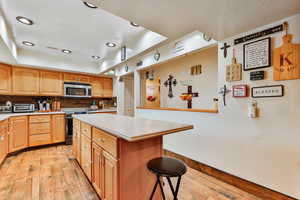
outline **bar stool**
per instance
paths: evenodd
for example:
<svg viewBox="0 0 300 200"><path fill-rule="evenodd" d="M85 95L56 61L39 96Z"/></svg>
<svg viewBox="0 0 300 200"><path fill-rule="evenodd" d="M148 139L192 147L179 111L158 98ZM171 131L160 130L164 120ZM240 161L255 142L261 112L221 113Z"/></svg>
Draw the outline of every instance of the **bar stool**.
<svg viewBox="0 0 300 200"><path fill-rule="evenodd" d="M155 158L149 161L147 165L148 169L157 176L157 180L152 191L150 198L150 200L152 200L153 197L155 193L157 186L159 185L164 200L165 200L165 196L160 178L161 177L166 177L175 200L179 200L177 199L180 184L182 175L186 173L187 169L186 165L181 161L173 158L165 157L158 157L160 158ZM170 178L173 177L178 177L178 178L175 191Z"/></svg>

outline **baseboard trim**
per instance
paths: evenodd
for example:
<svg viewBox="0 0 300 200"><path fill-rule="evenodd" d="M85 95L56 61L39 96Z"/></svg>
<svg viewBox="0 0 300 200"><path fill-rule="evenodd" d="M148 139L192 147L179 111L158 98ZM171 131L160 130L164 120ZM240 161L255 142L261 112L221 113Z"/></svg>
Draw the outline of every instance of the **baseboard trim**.
<svg viewBox="0 0 300 200"><path fill-rule="evenodd" d="M270 200L298 200L296 199L288 196L270 189L252 182L246 180L225 172L209 166L199 162L178 154L170 151L168 150L164 150L164 155L176 158L186 163L189 167L199 171L216 178L222 181L234 186L247 192L263 199Z"/></svg>

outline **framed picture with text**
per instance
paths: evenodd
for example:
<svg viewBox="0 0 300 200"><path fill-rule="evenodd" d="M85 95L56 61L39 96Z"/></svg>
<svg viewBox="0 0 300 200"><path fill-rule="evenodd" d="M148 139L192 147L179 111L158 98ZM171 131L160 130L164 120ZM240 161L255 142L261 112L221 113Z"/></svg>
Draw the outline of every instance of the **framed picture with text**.
<svg viewBox="0 0 300 200"><path fill-rule="evenodd" d="M252 70L261 68L270 67L271 65L271 37L259 40L250 43L244 44L243 49L244 57L243 68L244 66L244 71Z"/></svg>
<svg viewBox="0 0 300 200"><path fill-rule="evenodd" d="M258 98L275 97L283 97L284 95L284 86L282 85L273 85L269 86L253 87L252 86L251 93L253 98Z"/></svg>

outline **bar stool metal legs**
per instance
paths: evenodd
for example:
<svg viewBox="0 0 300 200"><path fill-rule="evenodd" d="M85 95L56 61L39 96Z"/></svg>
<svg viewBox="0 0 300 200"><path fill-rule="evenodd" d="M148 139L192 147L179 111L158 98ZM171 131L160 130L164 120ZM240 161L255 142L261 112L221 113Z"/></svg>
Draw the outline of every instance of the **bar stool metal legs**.
<svg viewBox="0 0 300 200"><path fill-rule="evenodd" d="M178 197L179 188L181 180L181 176L179 176L177 182L175 191L173 185L170 179L170 177L166 177L168 181L170 187L173 195L174 196L174 200L178 200L177 195Z"/></svg>
<svg viewBox="0 0 300 200"><path fill-rule="evenodd" d="M159 174L158 176L157 174L157 180L155 185L152 191L150 198L150 200L152 200L156 190L158 184L160 187L160 189L162 193L163 199L164 200L165 200L165 196L162 185L160 178Z"/></svg>
<svg viewBox="0 0 300 200"><path fill-rule="evenodd" d="M179 188L181 180L181 176L179 176L177 182L175 190L174 191L174 187L171 181L170 177L166 177L171 190L174 198L174 200L178 200L177 195L178 197ZM160 186L160 188L163 198L163 200L165 200L165 196L161 181L159 176L157 174L157 180L152 191L150 198L150 200L152 200L158 185Z"/></svg>

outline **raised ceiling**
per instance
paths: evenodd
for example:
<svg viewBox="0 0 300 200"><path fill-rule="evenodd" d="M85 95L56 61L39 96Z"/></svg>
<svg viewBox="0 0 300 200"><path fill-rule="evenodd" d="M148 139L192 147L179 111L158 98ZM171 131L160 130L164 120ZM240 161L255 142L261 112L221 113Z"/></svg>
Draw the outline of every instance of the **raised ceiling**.
<svg viewBox="0 0 300 200"><path fill-rule="evenodd" d="M59 59L72 60L72 64L77 61L89 63L96 67L96 63L108 58L113 55L117 55L122 45L126 45L129 50L127 54L132 55L137 54L161 42L167 38L165 37L146 29L141 26L137 27L131 25L130 21L125 20L106 11L100 8L94 9L88 7L80 0L1 0L1 6L4 17L13 39L17 47L18 60L30 60L22 57L29 55L34 56L35 53L37 57L42 54L52 56L52 60ZM34 25L24 25L16 20L16 16L23 16L34 21ZM152 43L142 41L144 35L151 36ZM31 47L23 45L23 41L30 41L36 45ZM107 47L106 42L112 42L117 45L113 48ZM62 49L72 50L72 54L66 54L62 53ZM25 63L35 65L34 60L30 59L31 63ZM91 58L94 56L100 56L98 60ZM48 64L51 65L50 59Z"/></svg>
<svg viewBox="0 0 300 200"><path fill-rule="evenodd" d="M150 0L126 0L126 4L123 0L87 0L110 12L129 20L132 20L150 29L166 36L171 39L176 39L188 33L198 30L207 34L217 40L222 40L226 38L284 18L295 14L300 13L300 0Z"/></svg>

